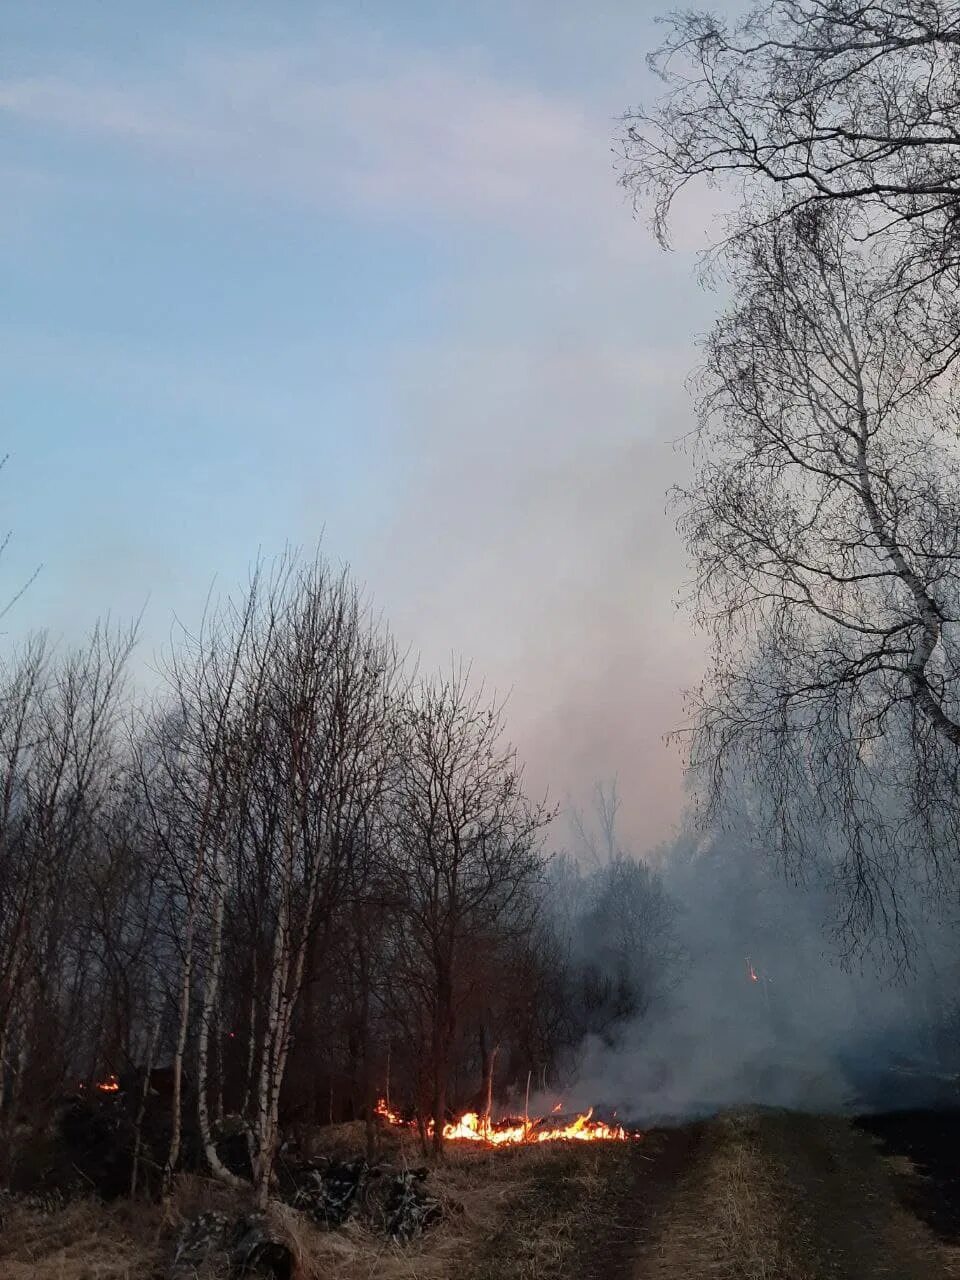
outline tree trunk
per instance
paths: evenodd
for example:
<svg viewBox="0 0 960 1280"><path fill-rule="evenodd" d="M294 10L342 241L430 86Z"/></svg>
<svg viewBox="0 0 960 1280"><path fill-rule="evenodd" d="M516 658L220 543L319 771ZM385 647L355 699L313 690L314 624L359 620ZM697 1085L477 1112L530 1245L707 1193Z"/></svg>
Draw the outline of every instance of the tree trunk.
<svg viewBox="0 0 960 1280"><path fill-rule="evenodd" d="M271 1130L273 1107L272 1093L274 1088L276 1055L280 1029L282 986L289 960L289 948L288 907L282 902L274 940L270 989L262 1046L256 1106L257 1121L256 1125L257 1151L254 1173L258 1204L264 1208L268 1199L275 1147L275 1135Z"/></svg>
<svg viewBox="0 0 960 1280"><path fill-rule="evenodd" d="M493 1087L495 1067L500 1045L495 1043L486 1057L484 1068L485 1074L483 1084L484 1107L483 1120L483 1131L488 1134L492 1125Z"/></svg>
<svg viewBox="0 0 960 1280"><path fill-rule="evenodd" d="M173 1176L179 1159L182 1130L182 1075L189 1020L193 954L193 907L191 906L186 929L185 948L179 1004L178 1025L172 1069L171 1124L171 1139L162 1182L162 1195L168 1197L172 1188Z"/></svg>
<svg viewBox="0 0 960 1280"><path fill-rule="evenodd" d="M249 1008L249 1030L243 1095L239 1114L246 1120L249 1118L256 1064L257 1015L257 993L259 967L257 946L255 942L252 952L252 969Z"/></svg>
<svg viewBox="0 0 960 1280"><path fill-rule="evenodd" d="M7 1049L7 1042L8 1034L5 1024L0 1030L0 1117L2 1117L4 1109L6 1095Z"/></svg>
<svg viewBox="0 0 960 1280"><path fill-rule="evenodd" d="M208 1075L209 1064L210 1031L218 996L221 964L224 909L224 892L222 855L218 853L214 868L214 910L210 948L198 1035L197 1086L197 1105L200 1134L205 1156L211 1171L217 1179L240 1190L249 1184L226 1167L221 1160L211 1131L208 1095L209 1084Z"/></svg>
<svg viewBox="0 0 960 1280"><path fill-rule="evenodd" d="M446 1118L449 1046L452 1028L452 1015L446 982L441 980L433 1032L433 1091L432 1102L433 1124L432 1149L436 1160L442 1160L444 1152L444 1126Z"/></svg>
<svg viewBox="0 0 960 1280"><path fill-rule="evenodd" d="M418 1063L417 1098L417 1126L421 1149L424 1157L429 1156L430 1148L427 1118L429 1099L426 1079L421 1058Z"/></svg>
<svg viewBox="0 0 960 1280"><path fill-rule="evenodd" d="M143 1126L150 1086L150 1081L162 1018L162 1007L153 1025L147 1047L143 1080L135 1123L134 1138L134 1146L131 1169L130 1194L131 1200L136 1196Z"/></svg>

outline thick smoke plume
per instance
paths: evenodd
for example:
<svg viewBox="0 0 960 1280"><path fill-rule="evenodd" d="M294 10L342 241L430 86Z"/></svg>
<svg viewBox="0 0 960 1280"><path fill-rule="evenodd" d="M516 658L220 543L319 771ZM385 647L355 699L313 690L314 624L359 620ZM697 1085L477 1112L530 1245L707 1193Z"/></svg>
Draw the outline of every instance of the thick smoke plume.
<svg viewBox="0 0 960 1280"><path fill-rule="evenodd" d="M751 1103L821 1111L857 1111L955 1101L958 954L949 912L933 913L919 886L901 888L901 907L921 928L907 964L894 962L879 936L854 948L840 927L844 903L840 888L830 880L829 862L801 881L787 879L775 858L759 846L746 818L710 835L684 835L645 859L632 859L618 848L608 822L605 844L586 834L580 855L592 869L579 875L580 883L593 886L573 923L568 913L564 927L576 963L635 989L635 1008L584 1036L564 1094L572 1106L600 1105L638 1122L691 1117L732 1105ZM642 868L643 891L635 902L614 894L618 907L633 912L637 941L627 970L617 953L616 906L607 919L597 919L597 884L625 881L624 865ZM604 830L603 803L598 824Z"/></svg>

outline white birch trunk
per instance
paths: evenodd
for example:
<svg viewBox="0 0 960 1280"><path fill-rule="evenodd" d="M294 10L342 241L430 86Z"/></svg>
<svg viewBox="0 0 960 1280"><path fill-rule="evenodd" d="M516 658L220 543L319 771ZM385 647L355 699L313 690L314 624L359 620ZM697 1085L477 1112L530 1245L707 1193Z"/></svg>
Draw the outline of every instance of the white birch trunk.
<svg viewBox="0 0 960 1280"><path fill-rule="evenodd" d="M258 1086L256 1135L257 1149L255 1176L258 1203L263 1207L268 1198L274 1151L275 1139L271 1129L271 1120L274 1110L271 1097L280 1013L281 997L284 972L289 962L289 904L286 889L283 896L273 945L271 983L266 1022L264 1030Z"/></svg>
<svg viewBox="0 0 960 1280"><path fill-rule="evenodd" d="M150 1080L162 1018L162 1010L158 1013L152 1028L147 1046L144 1077L135 1124L135 1137L131 1171L130 1193L131 1200L136 1195L139 1167L139 1160L142 1141L142 1132L150 1086Z"/></svg>
<svg viewBox="0 0 960 1280"><path fill-rule="evenodd" d="M211 1171L217 1179L240 1190L248 1184L224 1165L217 1151L210 1124L208 1096L210 1049L210 1031L219 990L224 910L224 872L222 852L218 852L214 866L214 909L209 961L208 961L198 1036L198 1058L197 1099L199 1128L205 1156Z"/></svg>

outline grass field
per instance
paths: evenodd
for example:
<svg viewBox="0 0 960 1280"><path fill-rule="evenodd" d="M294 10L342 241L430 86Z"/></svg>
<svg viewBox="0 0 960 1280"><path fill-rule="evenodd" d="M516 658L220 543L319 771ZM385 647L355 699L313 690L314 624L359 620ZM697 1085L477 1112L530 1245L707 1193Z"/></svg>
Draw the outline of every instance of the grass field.
<svg viewBox="0 0 960 1280"><path fill-rule="evenodd" d="M452 1149L445 1165L431 1174L431 1185L448 1209L443 1224L408 1247L395 1245L352 1224L333 1233L317 1230L289 1209L277 1207L277 1224L293 1245L299 1280L336 1277L348 1280L565 1280L852 1280L933 1280L960 1275L960 1252L910 1211L920 1174L904 1156L883 1157L874 1138L842 1119L755 1110L733 1113L702 1124L652 1132L634 1143L560 1144L532 1148ZM1 1280L146 1280L164 1275L177 1223L202 1208L237 1207L231 1194L201 1178L183 1177L170 1206L106 1205L81 1200L51 1212L12 1204L4 1206L0 1243ZM213 1264L199 1274L205 1280L221 1275Z"/></svg>

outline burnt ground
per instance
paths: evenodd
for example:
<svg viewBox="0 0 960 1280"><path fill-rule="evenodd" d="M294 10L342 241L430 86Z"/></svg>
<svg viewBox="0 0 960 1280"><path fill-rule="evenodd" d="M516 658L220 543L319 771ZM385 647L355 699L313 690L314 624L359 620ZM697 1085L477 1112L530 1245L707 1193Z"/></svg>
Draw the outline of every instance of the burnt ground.
<svg viewBox="0 0 960 1280"><path fill-rule="evenodd" d="M870 1134L877 1140L884 1155L909 1161L897 1179L902 1200L946 1243L960 1246L960 1108L905 1110L861 1117L855 1122L857 1127Z"/></svg>
<svg viewBox="0 0 960 1280"><path fill-rule="evenodd" d="M768 1120L764 1143L782 1171L783 1220L793 1239L785 1241L787 1254L796 1265L798 1274L852 1280L858 1277L889 1277L893 1280L933 1280L947 1273L934 1240L918 1219L899 1201L895 1173L879 1156L873 1143L844 1120L784 1113Z"/></svg>

